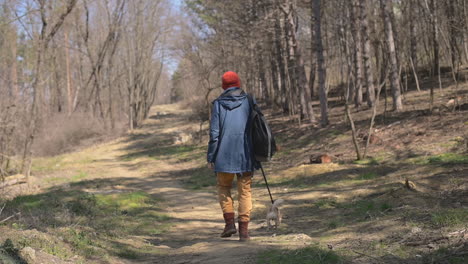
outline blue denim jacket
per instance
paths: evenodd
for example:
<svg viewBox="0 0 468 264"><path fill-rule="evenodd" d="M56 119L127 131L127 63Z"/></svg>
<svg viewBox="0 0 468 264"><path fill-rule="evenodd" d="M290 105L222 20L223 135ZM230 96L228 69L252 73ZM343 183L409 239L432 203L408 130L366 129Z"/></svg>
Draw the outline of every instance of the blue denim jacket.
<svg viewBox="0 0 468 264"><path fill-rule="evenodd" d="M210 126L210 140L208 146L207 161L215 164L214 168L215 172L239 173L253 171L255 164L252 153L252 144L249 135L248 121L251 110L247 96L239 87L232 87L223 92L213 103Z"/></svg>

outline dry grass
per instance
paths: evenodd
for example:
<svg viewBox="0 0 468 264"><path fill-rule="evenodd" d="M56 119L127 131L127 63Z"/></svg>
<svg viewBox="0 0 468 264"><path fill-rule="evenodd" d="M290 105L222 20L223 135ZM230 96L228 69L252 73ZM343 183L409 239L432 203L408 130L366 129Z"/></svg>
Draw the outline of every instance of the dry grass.
<svg viewBox="0 0 468 264"><path fill-rule="evenodd" d="M316 130L305 126L298 127L290 118L266 109L282 149L271 163L265 164L274 198L284 198L287 202L282 210L285 218L279 229L272 232L261 228L268 199L261 176L255 176L254 195L253 235L258 238L251 247L257 250L265 248L263 243L276 245L259 255L259 263L275 263L296 258L298 262L323 258L323 263L372 263L427 263L447 260L456 263L466 260L459 237L437 238L467 227L466 215L468 178L467 159L463 136L466 126L466 111L455 112L445 111L431 115L425 112L427 93L409 92L405 98L415 106L402 113L379 113L375 134L384 139L382 144L370 145L369 159L355 163L349 127L342 119L342 107L338 105L330 110L334 126ZM40 179L42 185L35 195L16 197L8 211L18 207L28 216L8 226L23 233L33 226L48 234L59 234L67 239L66 244L84 257L98 253L114 258L138 259L148 254L157 255L154 247L143 244L140 237L130 237L136 226L118 224L132 221L142 225L140 236L153 235L165 243L167 238L176 239L178 246L197 252L197 245L186 241L181 230L173 230L170 235L161 234L145 225L145 216L133 210L129 204L117 202L133 196L137 208L142 211L158 211L158 200L148 203L163 187L154 183L151 178L162 174L170 181L182 182L187 189L196 190L200 196L213 196L215 182L211 171L204 167L205 144L175 144L175 139L182 133L191 134L199 130L198 121L191 119L191 111L180 105L164 105L153 108L154 116L140 129L121 139L73 153L35 160L33 170ZM335 162L331 164L306 164L309 154L327 152L335 156ZM280 239L291 234L304 234L312 238L304 250L292 241ZM369 109L354 113L359 128L367 127L369 119ZM438 94L438 101L443 102L455 92L451 87ZM59 218L66 222L59 228L36 224L45 220L60 226ZM104 222L116 226L118 230L109 230L98 226ZM209 244L211 237L201 233L198 241ZM45 205L50 214L45 216L35 211ZM56 253L54 247L47 246L52 254L68 256L68 251ZM183 226L188 229L196 220L184 220ZM162 217L160 229L173 220ZM410 190L404 185L406 178L415 185ZM54 202L51 197L63 197L63 204ZM43 216L50 219L36 220ZM215 254L209 251L202 254ZM90 224L92 218L97 222Z"/></svg>
<svg viewBox="0 0 468 264"><path fill-rule="evenodd" d="M106 141L121 136L125 130L125 123L121 122L117 122L117 126L113 129L111 129L109 124L87 114L81 113L76 113L71 116L63 114L56 115L44 121L41 127L40 132L37 137L33 150L36 156L52 156L64 153L78 150L96 143Z"/></svg>

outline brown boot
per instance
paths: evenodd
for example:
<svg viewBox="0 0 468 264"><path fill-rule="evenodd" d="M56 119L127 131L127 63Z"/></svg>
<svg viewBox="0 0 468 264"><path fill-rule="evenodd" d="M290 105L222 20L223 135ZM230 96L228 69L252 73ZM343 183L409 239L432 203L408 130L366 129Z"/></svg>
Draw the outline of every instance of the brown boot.
<svg viewBox="0 0 468 264"><path fill-rule="evenodd" d="M222 238L231 237L232 235L237 233L236 226L235 227L234 213L224 213L223 215L225 222L225 226L224 230L221 235Z"/></svg>
<svg viewBox="0 0 468 264"><path fill-rule="evenodd" d="M244 242L249 241L250 239L250 237L248 233L248 226L249 222L242 222L240 221L238 222L239 226L239 241Z"/></svg>

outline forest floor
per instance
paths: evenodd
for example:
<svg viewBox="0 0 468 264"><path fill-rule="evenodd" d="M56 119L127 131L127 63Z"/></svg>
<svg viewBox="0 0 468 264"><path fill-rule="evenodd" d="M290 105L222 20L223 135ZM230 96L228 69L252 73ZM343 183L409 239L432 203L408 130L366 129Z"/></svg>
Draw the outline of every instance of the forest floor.
<svg viewBox="0 0 468 264"><path fill-rule="evenodd" d="M281 148L273 161L265 165L274 198L282 198L287 202L281 207L284 217L282 225L277 229L267 230L265 220L269 199L261 174L257 173L254 178L253 191L254 204L251 227L252 242L239 244L237 236L227 239L218 237L223 227L222 213L216 200L214 173L206 167L206 129L199 144L199 124L185 105L179 104L156 106L143 126L127 136L77 152L54 157L34 159L32 182L2 189L2 196L10 198L0 203L0 220L13 216L0 224L0 263L14 263L23 260L32 263L308 263L467 263L468 256L468 85L458 87L450 86L436 92L435 109L432 114L428 110L428 92L410 92L405 95L405 112L397 113L379 111L376 119L375 134L378 140L369 147L369 158L356 162L349 126L344 120L343 105L332 99L330 114L332 126L320 129L298 124L291 118L270 109L266 112ZM356 124L364 132L368 126L371 110L352 111ZM334 159L330 164L310 164L309 155L328 152ZM442 105L459 96L457 111ZM33 248L34 256L23 248ZM195 135L189 143L183 142Z"/></svg>

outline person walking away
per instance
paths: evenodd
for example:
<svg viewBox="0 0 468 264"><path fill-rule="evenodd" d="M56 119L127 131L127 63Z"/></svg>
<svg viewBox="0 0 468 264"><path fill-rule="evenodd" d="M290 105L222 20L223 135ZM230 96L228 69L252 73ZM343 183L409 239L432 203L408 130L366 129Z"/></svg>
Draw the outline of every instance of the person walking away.
<svg viewBox="0 0 468 264"><path fill-rule="evenodd" d="M232 181L237 175L239 241L248 241L250 238L248 232L248 226L252 209L251 190L251 185L253 173L255 167L255 161L252 154L253 152L252 144L248 133L249 127L249 117L251 109L247 95L241 88L241 83L238 75L235 72L229 71L222 75L222 87L225 91L213 102L210 126L210 140L208 146L207 158L208 166L214 170L217 178L217 183L218 199L222 210L225 223L225 227L220 236L224 238L229 237L237 233L235 222L234 202L231 195Z"/></svg>

